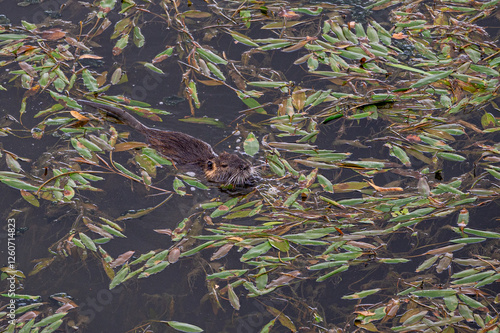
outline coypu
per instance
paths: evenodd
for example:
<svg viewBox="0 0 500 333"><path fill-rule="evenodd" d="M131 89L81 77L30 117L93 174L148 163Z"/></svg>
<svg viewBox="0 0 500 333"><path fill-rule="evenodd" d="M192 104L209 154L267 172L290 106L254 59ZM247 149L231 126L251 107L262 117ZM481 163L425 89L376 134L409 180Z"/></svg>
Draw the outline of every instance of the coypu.
<svg viewBox="0 0 500 333"><path fill-rule="evenodd" d="M206 179L211 182L222 183L226 185L251 185L256 179L257 174L252 165L247 161L234 154L223 152L219 155L215 153L210 144L186 134L179 132L164 130L160 130L148 127L143 124L130 114L119 108L101 103L84 100L77 100L81 104L91 106L97 109L101 109L117 118L125 124L139 132L145 136L150 146L157 150L162 155L170 159L175 163L179 165L188 167L193 166L201 167Z"/></svg>

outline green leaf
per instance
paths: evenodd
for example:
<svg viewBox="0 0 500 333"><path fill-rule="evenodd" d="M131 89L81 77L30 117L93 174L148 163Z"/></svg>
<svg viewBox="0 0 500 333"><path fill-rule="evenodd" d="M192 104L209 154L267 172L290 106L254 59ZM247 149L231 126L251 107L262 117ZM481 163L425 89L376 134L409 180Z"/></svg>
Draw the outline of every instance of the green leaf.
<svg viewBox="0 0 500 333"><path fill-rule="evenodd" d="M439 152L438 154L437 152L437 156L442 158L446 160L461 162L462 162L467 159L466 158L460 155L452 153L444 152Z"/></svg>
<svg viewBox="0 0 500 333"><path fill-rule="evenodd" d="M18 179L7 178L3 177L0 176L0 181L5 184L11 187L21 190L34 191L38 191L38 187L34 186L23 181Z"/></svg>
<svg viewBox="0 0 500 333"><path fill-rule="evenodd" d="M139 278L144 278L148 277L153 274L156 274L162 271L168 266L170 265L170 262L168 261L158 261L160 262L156 262L154 265L147 269L139 275Z"/></svg>
<svg viewBox="0 0 500 333"><path fill-rule="evenodd" d="M270 238L269 241L270 244L275 248L282 252L288 252L290 248L289 243L287 240L282 240L278 239Z"/></svg>
<svg viewBox="0 0 500 333"><path fill-rule="evenodd" d="M95 252L97 251L96 245L95 244L90 237L89 237L85 234L80 232L79 235L80 239L85 246L86 247L91 250Z"/></svg>
<svg viewBox="0 0 500 333"><path fill-rule="evenodd" d="M214 64L210 62L208 62L207 65L211 72L218 78L223 81L227 80L226 79L224 75L220 69Z"/></svg>
<svg viewBox="0 0 500 333"><path fill-rule="evenodd" d="M409 158L405 151L401 148L397 146L391 146L389 143L388 145L392 147L390 147L390 155L395 157L399 159L406 167L410 167L411 165Z"/></svg>
<svg viewBox="0 0 500 333"><path fill-rule="evenodd" d="M266 240L265 242L259 245L255 246L242 255L240 259L242 262L251 259L255 258L269 251L272 247L270 243Z"/></svg>
<svg viewBox="0 0 500 333"><path fill-rule="evenodd" d="M138 27L136 26L134 27L133 40L135 45L139 48L143 47L145 43L145 38L141 31L142 30Z"/></svg>
<svg viewBox="0 0 500 333"><path fill-rule="evenodd" d="M237 41L241 43L249 46L258 47L259 45L253 41L253 40L246 36L242 34L235 32L231 32L231 36Z"/></svg>
<svg viewBox="0 0 500 333"><path fill-rule="evenodd" d="M257 139L254 134L250 132L245 140L243 145L244 147L245 153L251 156L255 155L259 150L259 143Z"/></svg>
<svg viewBox="0 0 500 333"><path fill-rule="evenodd" d="M194 325L189 324L175 321L161 321L159 322L165 323L171 327L179 331L184 332L192 333L203 332L203 329L200 328Z"/></svg>
<svg viewBox="0 0 500 333"><path fill-rule="evenodd" d="M187 251L183 252L182 251L181 257L184 257L192 255L213 244L216 241L209 241L209 242L202 244L198 246L197 247Z"/></svg>
<svg viewBox="0 0 500 333"><path fill-rule="evenodd" d="M125 278L126 278L130 271L130 269L128 265L124 265L120 270L114 277L110 283L109 288L110 290L114 288L123 282Z"/></svg>
<svg viewBox="0 0 500 333"><path fill-rule="evenodd" d="M71 140L70 140L72 145L79 154L83 157L87 159L91 159L92 158L92 154L88 148L87 148L80 142L75 138L71 138Z"/></svg>
<svg viewBox="0 0 500 333"><path fill-rule="evenodd" d="M228 284L228 297L231 305L234 309L238 311L240 308L240 304L238 296L237 296L232 287L231 284Z"/></svg>
<svg viewBox="0 0 500 333"><path fill-rule="evenodd" d="M67 315L67 313L63 313L58 313L45 318L35 324L33 327L42 327L55 322Z"/></svg>
<svg viewBox="0 0 500 333"><path fill-rule="evenodd" d="M496 272L492 270L488 270L488 271L478 273L470 275L460 279L452 281L452 283L456 285L459 284L466 284L480 281L494 274Z"/></svg>
<svg viewBox="0 0 500 333"><path fill-rule="evenodd" d="M343 299L360 299L376 293L382 289L378 288L375 288L377 289L372 289L363 291L349 295L346 295L341 298Z"/></svg>
<svg viewBox="0 0 500 333"><path fill-rule="evenodd" d="M254 82L248 82L248 85L259 87L268 88L280 88L287 85L289 83L285 82L281 82L265 81L256 81Z"/></svg>
<svg viewBox="0 0 500 333"><path fill-rule="evenodd" d="M318 182L322 187L324 191L331 193L333 193L333 184L327 178L320 174L317 175L317 180Z"/></svg>
<svg viewBox="0 0 500 333"><path fill-rule="evenodd" d="M412 294L419 297L428 297L432 298L439 297L446 297L454 295L458 294L457 293L457 291L453 289L438 289L434 290L421 290L413 291Z"/></svg>
<svg viewBox="0 0 500 333"><path fill-rule="evenodd" d="M186 193L184 190L185 188L184 183L178 178L176 177L174 178L173 187L176 193L182 196L186 195Z"/></svg>
<svg viewBox="0 0 500 333"><path fill-rule="evenodd" d="M216 64L221 64L226 65L228 62L224 59L210 51L202 48L197 48L197 52L200 56L206 60Z"/></svg>
<svg viewBox="0 0 500 333"><path fill-rule="evenodd" d="M474 308L475 309L482 308L486 308L486 306L479 302L464 294L460 294L458 295L461 300L470 307Z"/></svg>
<svg viewBox="0 0 500 333"><path fill-rule="evenodd" d="M489 67L485 66L477 65L474 64L470 65L470 69L471 69L477 72L486 74L492 76L496 77L500 76L500 73L497 71Z"/></svg>
<svg viewBox="0 0 500 333"><path fill-rule="evenodd" d="M420 80L410 86L410 88L419 88L426 85L448 77L449 75L453 73L453 69L448 71L443 72L436 74L427 76Z"/></svg>
<svg viewBox="0 0 500 333"><path fill-rule="evenodd" d="M114 56L121 54L121 53L126 46L127 46L129 38L129 34L125 34L118 40L113 49L113 55L116 55Z"/></svg>
<svg viewBox="0 0 500 333"><path fill-rule="evenodd" d="M24 39L28 37L28 35L20 34L0 34L0 41L17 40Z"/></svg>
<svg viewBox="0 0 500 333"><path fill-rule="evenodd" d="M211 274L206 276L207 281L208 280L216 279L226 279L231 278L238 277L242 275L248 271L248 269L245 269L241 270L227 270Z"/></svg>
<svg viewBox="0 0 500 333"><path fill-rule="evenodd" d="M464 227L463 232L471 234L482 237L491 238L500 238L500 233L493 232L487 231L478 230L467 228L465 228Z"/></svg>
<svg viewBox="0 0 500 333"><path fill-rule="evenodd" d="M33 325L35 321L35 318L32 319L22 327L23 328L19 330L18 333L28 333L30 332Z"/></svg>
<svg viewBox="0 0 500 333"><path fill-rule="evenodd" d="M144 64L143 62L144 67L145 67L150 70L156 73L161 74L165 74L162 70L151 63L149 63L145 62Z"/></svg>
<svg viewBox="0 0 500 333"><path fill-rule="evenodd" d="M82 76L84 83L86 87L89 91L94 92L98 90L99 88L97 81L91 74L89 70L85 69L82 72Z"/></svg>
<svg viewBox="0 0 500 333"><path fill-rule="evenodd" d="M316 282L321 282L336 274L340 273L344 271L348 270L349 266L350 265L343 265L335 270L328 273L316 279Z"/></svg>
<svg viewBox="0 0 500 333"><path fill-rule="evenodd" d="M51 333L55 331L60 327L63 322L63 320L60 320L56 321L51 324L43 329L40 333Z"/></svg>

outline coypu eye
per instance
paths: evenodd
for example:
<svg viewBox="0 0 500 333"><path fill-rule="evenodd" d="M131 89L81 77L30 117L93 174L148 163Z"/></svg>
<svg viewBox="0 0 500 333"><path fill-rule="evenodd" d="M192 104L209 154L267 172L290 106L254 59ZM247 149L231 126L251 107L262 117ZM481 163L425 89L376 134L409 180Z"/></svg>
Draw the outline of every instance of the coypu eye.
<svg viewBox="0 0 500 333"><path fill-rule="evenodd" d="M222 169L223 168L227 168L228 166L228 164L221 164Z"/></svg>
<svg viewBox="0 0 500 333"><path fill-rule="evenodd" d="M213 168L213 162L212 161L208 161L207 164L207 169L212 170Z"/></svg>

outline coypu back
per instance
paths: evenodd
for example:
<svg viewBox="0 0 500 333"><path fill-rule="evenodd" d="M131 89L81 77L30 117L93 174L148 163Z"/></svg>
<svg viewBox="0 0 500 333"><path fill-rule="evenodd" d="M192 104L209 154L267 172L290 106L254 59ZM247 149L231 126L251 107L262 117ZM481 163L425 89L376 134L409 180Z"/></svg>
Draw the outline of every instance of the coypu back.
<svg viewBox="0 0 500 333"><path fill-rule="evenodd" d="M102 109L116 117L126 125L133 128L144 135L151 146L167 157L180 164L198 164L213 158L217 156L209 144L203 141L186 134L179 132L154 129L146 126L139 121L129 113L119 108L112 106L84 100L78 100L79 103L91 106L98 109Z"/></svg>
<svg viewBox="0 0 500 333"><path fill-rule="evenodd" d="M186 134L180 132L166 131L148 128L147 132L143 134L147 137L149 144L162 154L181 164L201 164L208 160L213 159L217 156L209 144L203 141Z"/></svg>

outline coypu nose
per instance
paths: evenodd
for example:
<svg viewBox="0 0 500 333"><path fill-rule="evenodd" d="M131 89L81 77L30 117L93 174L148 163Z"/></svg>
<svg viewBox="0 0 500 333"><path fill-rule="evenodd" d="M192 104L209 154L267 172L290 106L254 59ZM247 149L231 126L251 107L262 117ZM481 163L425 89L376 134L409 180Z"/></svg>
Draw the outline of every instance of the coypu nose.
<svg viewBox="0 0 500 333"><path fill-rule="evenodd" d="M252 175L252 176L245 180L244 184L247 186L255 186L262 178L260 176L256 175Z"/></svg>

